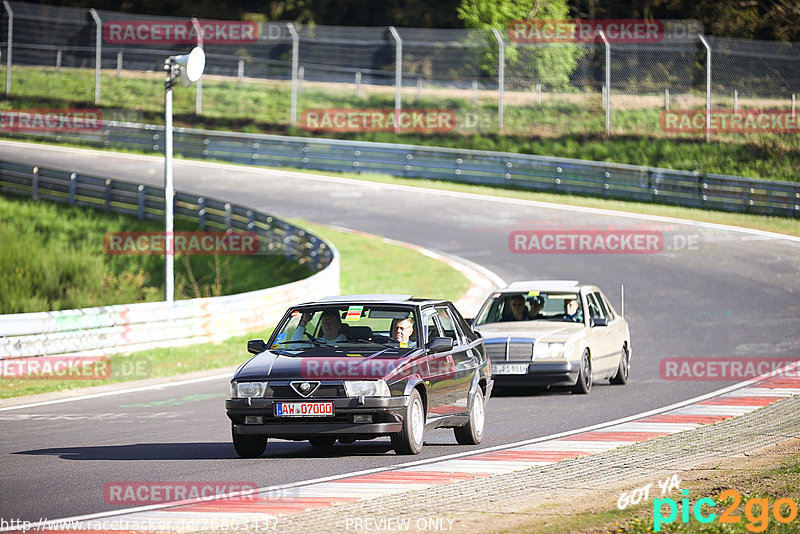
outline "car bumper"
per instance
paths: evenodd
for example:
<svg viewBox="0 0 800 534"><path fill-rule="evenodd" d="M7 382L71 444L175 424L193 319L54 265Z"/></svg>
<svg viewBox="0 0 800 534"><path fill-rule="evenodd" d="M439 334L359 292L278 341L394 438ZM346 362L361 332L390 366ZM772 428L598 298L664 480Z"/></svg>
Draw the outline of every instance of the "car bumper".
<svg viewBox="0 0 800 534"><path fill-rule="evenodd" d="M497 361L493 365L506 363L515 364L528 364L527 372L523 374L499 374L493 372L492 377L497 387L508 386L571 386L577 384L581 362L577 361L551 362L531 362Z"/></svg>
<svg viewBox="0 0 800 534"><path fill-rule="evenodd" d="M403 417L408 400L406 396L393 397L365 397L362 403L359 398L312 399L313 401L334 402L334 417L280 417L274 415L274 402L299 402L295 399L245 399L226 399L226 411L233 424L233 431L238 434L263 435L270 437L303 438L318 436L358 435L369 436L387 435L401 431ZM357 423L353 421L353 415L372 415L374 421L366 423ZM259 416L263 418L263 424L245 424L245 416Z"/></svg>

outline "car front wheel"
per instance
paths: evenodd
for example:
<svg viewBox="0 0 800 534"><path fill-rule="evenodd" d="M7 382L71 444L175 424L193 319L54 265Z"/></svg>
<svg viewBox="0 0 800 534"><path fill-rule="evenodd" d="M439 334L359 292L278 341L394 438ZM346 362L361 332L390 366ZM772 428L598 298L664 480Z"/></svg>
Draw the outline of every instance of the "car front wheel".
<svg viewBox="0 0 800 534"><path fill-rule="evenodd" d="M585 349L582 356L581 365L578 378L576 385L572 389L572 393L587 394L590 392L592 385L592 370L590 354L588 349Z"/></svg>
<svg viewBox="0 0 800 534"><path fill-rule="evenodd" d="M238 434L232 431L232 438L235 450L238 455L243 458L256 458L261 456L265 451L268 440L267 436Z"/></svg>
<svg viewBox="0 0 800 534"><path fill-rule="evenodd" d="M418 391L415 388L410 395L408 404L406 408L403 424L401 432L392 435L391 438L392 445L396 453L400 455L412 455L417 454L421 451L423 443L425 420L425 410L422 400Z"/></svg>
<svg viewBox="0 0 800 534"><path fill-rule="evenodd" d="M464 426L454 428L454 434L457 442L462 445L476 445L480 443L482 439L485 419L484 404L484 399L481 388L478 388L474 396L471 409L469 415L469 422Z"/></svg>

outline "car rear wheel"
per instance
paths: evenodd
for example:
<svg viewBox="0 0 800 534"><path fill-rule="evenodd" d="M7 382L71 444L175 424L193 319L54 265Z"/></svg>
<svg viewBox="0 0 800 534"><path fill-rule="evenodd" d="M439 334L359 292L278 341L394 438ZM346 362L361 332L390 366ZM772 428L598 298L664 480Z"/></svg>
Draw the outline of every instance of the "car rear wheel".
<svg viewBox="0 0 800 534"><path fill-rule="evenodd" d="M484 402L482 391L479 386L474 396L471 409L469 415L469 422L464 426L454 428L454 434L457 442L462 445L476 445L480 443L482 439L485 421Z"/></svg>
<svg viewBox="0 0 800 534"><path fill-rule="evenodd" d="M266 448L268 440L267 436L238 434L232 430L232 438L235 450L238 455L243 458L256 458L261 456L264 452Z"/></svg>
<svg viewBox="0 0 800 534"><path fill-rule="evenodd" d="M406 408L403 424L401 432L392 435L391 438L392 445L396 453L402 455L410 455L417 454L421 451L423 443L425 420L425 410L422 400L418 391L415 388L410 395L408 404Z"/></svg>
<svg viewBox="0 0 800 534"><path fill-rule="evenodd" d="M580 371L576 385L572 387L571 392L579 394L587 394L590 392L592 385L592 370L590 354L588 349L585 349L582 356Z"/></svg>
<svg viewBox="0 0 800 534"><path fill-rule="evenodd" d="M610 384L621 385L627 384L630 368L630 355L627 349L627 346L623 346L618 369L616 374L610 380Z"/></svg>
<svg viewBox="0 0 800 534"><path fill-rule="evenodd" d="M310 443L312 447L329 447L333 446L336 441L336 438L320 437L322 438L317 438L309 439L309 443Z"/></svg>

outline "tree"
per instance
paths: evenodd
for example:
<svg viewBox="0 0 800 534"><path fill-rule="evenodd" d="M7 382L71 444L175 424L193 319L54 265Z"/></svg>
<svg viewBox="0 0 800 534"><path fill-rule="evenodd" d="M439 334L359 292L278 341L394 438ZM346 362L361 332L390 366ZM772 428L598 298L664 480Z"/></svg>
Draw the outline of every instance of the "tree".
<svg viewBox="0 0 800 534"><path fill-rule="evenodd" d="M553 88L566 88L569 84L569 77L577 66L578 59L587 53L584 47L572 43L526 44L512 42L507 44L505 52L505 61L508 81L512 85L528 87L540 81ZM529 19L566 21L569 17L569 8L566 0L462 0L457 12L467 28L488 29L497 28L508 42L508 30L512 22ZM489 75L497 75L498 51L495 49L483 55L482 67Z"/></svg>

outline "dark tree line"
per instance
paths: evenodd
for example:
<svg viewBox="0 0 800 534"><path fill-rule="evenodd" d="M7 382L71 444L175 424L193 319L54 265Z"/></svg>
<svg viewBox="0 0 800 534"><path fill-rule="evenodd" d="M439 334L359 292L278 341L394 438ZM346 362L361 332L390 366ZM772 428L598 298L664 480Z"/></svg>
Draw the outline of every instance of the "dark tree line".
<svg viewBox="0 0 800 534"><path fill-rule="evenodd" d="M106 0L45 0L44 4L103 9L153 15L192 16L213 19L289 20L315 24L353 26L383 26L457 28L464 27L455 10L463 2L468 3L472 0L200 0L125 0L121 2ZM800 0L569 0L568 4L572 15L579 18L604 18L697 19L702 21L708 34L721 36L771 40L800 41ZM497 0L500 5L509 0ZM541 0L545 6L549 0Z"/></svg>

